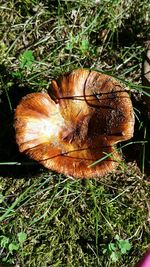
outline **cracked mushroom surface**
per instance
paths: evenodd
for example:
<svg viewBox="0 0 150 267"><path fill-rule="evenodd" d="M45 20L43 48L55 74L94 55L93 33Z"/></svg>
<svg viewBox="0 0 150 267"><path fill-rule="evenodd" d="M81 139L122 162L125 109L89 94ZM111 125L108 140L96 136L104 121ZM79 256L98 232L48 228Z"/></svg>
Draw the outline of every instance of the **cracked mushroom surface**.
<svg viewBox="0 0 150 267"><path fill-rule="evenodd" d="M24 97L16 108L14 125L16 132L16 140L20 151L42 164L47 168L54 171L77 178L94 178L103 176L115 169L121 157L115 149L115 145L119 142L127 140L133 136L134 126L134 116L132 104L129 95L121 84L113 78L107 75L94 71L82 69L78 69L63 75L56 81L52 81L51 86L52 96L46 93L32 93ZM89 167L92 163L110 153L112 153L109 157L94 166Z"/></svg>

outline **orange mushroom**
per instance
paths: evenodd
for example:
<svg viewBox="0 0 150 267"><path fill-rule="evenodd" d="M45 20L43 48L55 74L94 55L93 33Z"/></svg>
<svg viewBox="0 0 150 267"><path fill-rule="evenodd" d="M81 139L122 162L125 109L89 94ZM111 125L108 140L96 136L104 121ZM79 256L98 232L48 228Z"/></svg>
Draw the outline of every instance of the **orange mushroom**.
<svg viewBox="0 0 150 267"><path fill-rule="evenodd" d="M51 85L52 93L51 97L45 93L32 93L23 98L17 107L15 113L15 120L16 140L19 146L19 150L38 162L42 164L47 168L77 178L91 178L103 176L114 169L118 165L119 155L115 150L114 145L121 141L127 140L133 136L134 124L134 117L132 104L129 96L120 83L111 77L97 72L83 69L77 69L60 77L58 81L52 81ZM89 167L91 164L109 153L113 153L109 157L94 166Z"/></svg>

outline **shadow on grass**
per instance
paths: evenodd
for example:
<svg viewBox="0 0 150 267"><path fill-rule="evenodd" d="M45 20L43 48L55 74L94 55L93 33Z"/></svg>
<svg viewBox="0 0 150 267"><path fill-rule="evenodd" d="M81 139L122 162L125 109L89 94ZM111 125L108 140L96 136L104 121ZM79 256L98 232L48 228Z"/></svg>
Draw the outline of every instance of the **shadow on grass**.
<svg viewBox="0 0 150 267"><path fill-rule="evenodd" d="M134 136L131 141L135 142L142 141L143 141L143 144L141 143L134 144L130 146L123 148L123 153L126 162L131 162L136 161L137 165L141 171L142 172L147 176L150 175L150 167L149 163L150 159L150 152L149 147L150 133L149 128L150 130L150 122L147 115L147 110L146 105L143 99L138 100L133 97L132 98L132 102L135 109L139 111L138 116L139 122L136 117L135 119ZM126 143L128 142L127 140Z"/></svg>
<svg viewBox="0 0 150 267"><path fill-rule="evenodd" d="M34 92L31 89L25 86L20 86L17 79L12 77L10 73L5 67L1 65L0 68L0 81L2 86L2 90L0 92L0 124L1 128L0 133L0 176L4 177L25 178L23 177L33 176L39 172L40 167L37 163L33 163L25 156L19 153L18 147L15 140L15 131L13 126L14 112L17 105L23 96L29 93ZM21 162L21 165L10 165L15 162ZM11 87L10 85L8 89L8 83L11 83Z"/></svg>

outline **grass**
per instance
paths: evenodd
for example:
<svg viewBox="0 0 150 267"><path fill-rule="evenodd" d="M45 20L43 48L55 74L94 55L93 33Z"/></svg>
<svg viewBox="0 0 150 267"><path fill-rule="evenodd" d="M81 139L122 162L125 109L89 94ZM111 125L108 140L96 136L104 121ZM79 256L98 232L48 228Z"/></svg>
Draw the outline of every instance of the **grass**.
<svg viewBox="0 0 150 267"><path fill-rule="evenodd" d="M17 235L20 231L26 233L27 238L23 246L23 253L20 248L17 252L17 260L15 253L9 255L9 260L20 262L21 266L103 266L114 266L110 258L110 254L103 254L103 251L114 238L117 233L124 240L128 239L133 246L127 257L122 256L119 262L120 266L126 266L127 262L131 264L137 260L137 252L141 249L141 245L144 250L147 246L147 236L149 231L147 217L147 213L142 211L147 209L148 200L147 196L148 190L145 183L137 173L136 167L131 165L131 173L129 170L125 173L119 172L117 180L115 174L102 181L89 180L85 181L77 181L66 178L56 174L45 173L31 179L9 179L6 186L5 180L1 181L1 187L6 192L6 197L3 198L3 207L1 219L1 226L4 236L9 237L11 242L17 242ZM8 249L4 249L2 254L4 258L7 257Z"/></svg>
<svg viewBox="0 0 150 267"><path fill-rule="evenodd" d="M0 25L0 63L0 113L2 129L0 133L0 253L0 266L36 266L41 267L52 266L67 267L80 266L93 267L97 266L116 267L134 266L149 245L149 219L150 215L149 188L149 153L148 149L149 135L149 126L144 99L148 94L141 82L141 70L144 50L150 31L149 21L150 7L148 0L140 1L112 1L108 0L98 1L42 1L34 0L16 1L10 0L1 2L0 9L1 16ZM136 121L134 138L128 142L121 144L119 148L125 160L116 171L98 180L75 180L53 172L49 172L19 153L15 140L13 121L14 111L21 97L31 92L44 91L48 90L52 78L56 78L63 73L79 67L89 68L106 73L118 78L129 88L135 111Z"/></svg>

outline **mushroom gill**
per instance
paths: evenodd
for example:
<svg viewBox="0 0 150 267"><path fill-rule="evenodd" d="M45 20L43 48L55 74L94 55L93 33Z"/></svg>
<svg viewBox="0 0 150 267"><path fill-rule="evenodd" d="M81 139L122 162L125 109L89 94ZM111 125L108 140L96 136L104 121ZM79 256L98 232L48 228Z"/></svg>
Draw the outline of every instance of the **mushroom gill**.
<svg viewBox="0 0 150 267"><path fill-rule="evenodd" d="M134 117L132 104L129 95L121 84L110 76L93 71L82 69L78 69L63 75L56 81L52 81L51 86L52 97L45 93L32 93L23 98L17 107L15 113L15 120L14 124L16 132L16 140L20 151L42 164L47 168L77 178L91 178L103 176L114 169L118 164L120 157L114 147L118 142L127 140L133 136L134 126ZM89 167L91 164L110 152L112 154L104 160L94 166Z"/></svg>

